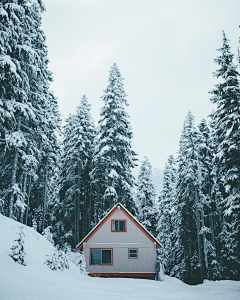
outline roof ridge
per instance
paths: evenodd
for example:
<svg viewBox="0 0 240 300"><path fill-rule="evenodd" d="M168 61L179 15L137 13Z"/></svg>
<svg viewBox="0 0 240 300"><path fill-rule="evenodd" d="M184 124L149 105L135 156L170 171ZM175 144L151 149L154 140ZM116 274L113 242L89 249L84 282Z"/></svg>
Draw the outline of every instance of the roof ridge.
<svg viewBox="0 0 240 300"><path fill-rule="evenodd" d="M118 206L122 207L122 208L133 220L134 221L144 230L146 234L150 236L160 247L160 248L162 247L159 241L143 226L128 210L122 203L119 202L115 204L105 215L94 227L81 241L76 247L78 249L83 244L86 239L90 238L90 237L94 232L100 225L114 210Z"/></svg>

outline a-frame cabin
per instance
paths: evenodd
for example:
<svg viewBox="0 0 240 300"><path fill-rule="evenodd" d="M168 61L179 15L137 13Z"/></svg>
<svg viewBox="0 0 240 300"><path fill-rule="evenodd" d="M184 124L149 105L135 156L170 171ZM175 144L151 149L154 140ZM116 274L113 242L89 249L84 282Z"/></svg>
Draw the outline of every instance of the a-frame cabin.
<svg viewBox="0 0 240 300"><path fill-rule="evenodd" d="M162 248L160 244L141 224L122 204L117 203L106 215L89 233L77 246L78 249L83 251L86 261L86 269L90 276L113 277L124 277L147 278L154 279L156 274L156 248Z"/></svg>

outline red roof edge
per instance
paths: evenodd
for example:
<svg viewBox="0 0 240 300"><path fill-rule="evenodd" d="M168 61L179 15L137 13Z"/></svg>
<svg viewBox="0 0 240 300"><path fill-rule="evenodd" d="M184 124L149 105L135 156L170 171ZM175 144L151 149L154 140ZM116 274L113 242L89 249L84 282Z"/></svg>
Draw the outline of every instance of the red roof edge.
<svg viewBox="0 0 240 300"><path fill-rule="evenodd" d="M143 227L137 219L120 203L117 203L106 215L87 235L84 238L76 247L79 251L83 246L83 243L87 242L95 233L111 216L118 208L119 205L120 207L120 208L138 227L143 233L145 233L152 242L156 243L156 245L160 250L162 247L156 238L150 233L149 233L147 229Z"/></svg>

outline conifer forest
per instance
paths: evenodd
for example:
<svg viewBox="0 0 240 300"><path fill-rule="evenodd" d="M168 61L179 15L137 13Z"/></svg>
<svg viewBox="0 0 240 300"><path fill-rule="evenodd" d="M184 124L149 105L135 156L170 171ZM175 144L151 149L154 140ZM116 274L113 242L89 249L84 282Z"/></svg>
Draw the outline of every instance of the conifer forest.
<svg viewBox="0 0 240 300"><path fill-rule="evenodd" d="M0 213L29 226L42 234L46 229L51 231L54 241L60 248L70 245L73 249L118 201L122 203L160 242L163 248L159 250L158 256L165 268L165 273L192 285L202 283L205 279L212 280L228 279L240 281L240 53L233 53L228 38L223 30L222 35L222 44L216 46L219 55L214 59L215 65L214 76L218 82L208 94L213 107L207 119L202 119L200 123L196 124L194 115L189 111L183 121L178 153L174 156L170 153L164 169L161 189L158 193L152 179L153 168L147 156L140 162L132 145L134 134L127 111L132 99L127 97L124 84L129 78L122 79L121 67L114 63L109 67L108 80L101 95L102 106L97 123L93 119L91 109L91 100L85 95L79 95L79 104L66 120L62 120L59 112L58 101L50 87L53 77L49 67L48 51L45 34L42 28L42 17L45 7L42 0L1 0L0 5ZM138 168L137 176L133 171Z"/></svg>

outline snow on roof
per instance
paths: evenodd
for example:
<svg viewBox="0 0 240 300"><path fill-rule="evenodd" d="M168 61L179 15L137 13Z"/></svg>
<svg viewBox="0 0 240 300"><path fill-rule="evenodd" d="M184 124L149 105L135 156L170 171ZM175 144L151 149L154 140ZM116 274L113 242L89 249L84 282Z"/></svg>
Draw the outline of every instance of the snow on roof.
<svg viewBox="0 0 240 300"><path fill-rule="evenodd" d="M88 240L94 233L103 222L108 219L108 218L115 209L119 206L128 214L131 219L137 223L145 232L149 237L149 238L155 242L159 248L163 248L162 247L160 243L135 217L120 203L117 203L116 205L112 207L112 208L99 222L82 240L76 247L78 249L82 248L84 242Z"/></svg>

